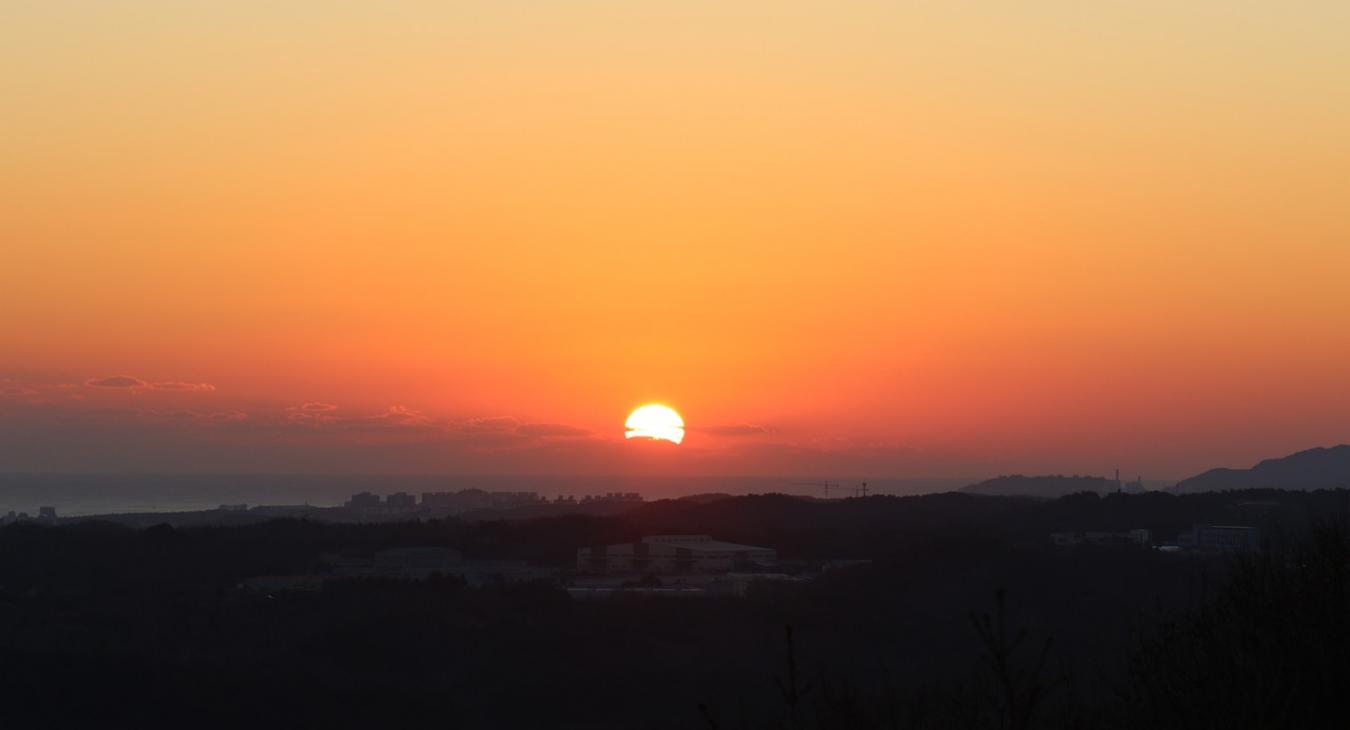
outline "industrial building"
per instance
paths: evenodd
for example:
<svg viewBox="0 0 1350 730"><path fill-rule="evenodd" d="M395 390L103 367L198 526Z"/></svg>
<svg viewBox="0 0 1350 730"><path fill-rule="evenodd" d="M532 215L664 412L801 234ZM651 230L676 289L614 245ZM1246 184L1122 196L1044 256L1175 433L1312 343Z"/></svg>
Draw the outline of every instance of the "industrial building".
<svg viewBox="0 0 1350 730"><path fill-rule="evenodd" d="M775 549L735 544L718 541L707 535L660 535L644 537L640 542L581 548L577 550L577 570L582 573L604 574L623 573L722 573L740 570L753 570L777 565L777 553Z"/></svg>
<svg viewBox="0 0 1350 730"><path fill-rule="evenodd" d="M1251 526L1229 525L1194 525L1192 529L1181 533L1178 537L1178 545L1183 549L1214 553L1241 552L1255 552L1260 550L1260 537L1258 528Z"/></svg>
<svg viewBox="0 0 1350 730"><path fill-rule="evenodd" d="M1136 546L1149 547L1152 543L1152 534L1150 530L1144 529L1134 529L1120 532L1096 531L1056 532L1050 535L1053 544L1059 547L1073 547L1087 545L1102 547L1113 547Z"/></svg>
<svg viewBox="0 0 1350 730"><path fill-rule="evenodd" d="M369 492L362 492L352 496L345 505L350 508L364 510L373 509L378 509L382 503L380 496Z"/></svg>
<svg viewBox="0 0 1350 730"><path fill-rule="evenodd" d="M414 495L403 492L397 492L387 496L385 501L387 506L390 510L414 510L417 506L417 499Z"/></svg>
<svg viewBox="0 0 1350 730"><path fill-rule="evenodd" d="M462 577L471 587L496 582L516 582L554 579L556 571L530 565L523 560L499 560L465 559L458 550L441 547L410 547L379 550L370 555L346 556L339 554L325 554L320 556L321 561L330 567L330 578L386 578L416 580L424 580L435 574Z"/></svg>

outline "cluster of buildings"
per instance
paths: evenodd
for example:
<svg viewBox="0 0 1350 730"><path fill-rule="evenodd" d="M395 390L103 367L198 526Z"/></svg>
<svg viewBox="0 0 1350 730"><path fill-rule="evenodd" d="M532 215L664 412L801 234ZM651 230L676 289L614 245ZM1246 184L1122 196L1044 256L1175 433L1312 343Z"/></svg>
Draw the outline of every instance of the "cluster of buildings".
<svg viewBox="0 0 1350 730"><path fill-rule="evenodd" d="M1057 547L1074 547L1088 545L1102 547L1150 547L1167 553L1186 552L1212 554L1240 552L1255 552L1261 549L1259 528L1253 526L1231 525L1196 524L1189 529L1182 531L1174 542L1159 544L1153 543L1151 531L1146 529L1136 529L1118 532L1100 531L1055 532L1050 535L1051 542Z"/></svg>
<svg viewBox="0 0 1350 730"><path fill-rule="evenodd" d="M1117 532L1105 531L1093 531L1059 532L1051 533L1051 542L1058 547L1073 547L1083 545L1103 546L1110 547L1133 546L1151 547L1152 543L1151 531L1146 529L1134 529L1126 531Z"/></svg>
<svg viewBox="0 0 1350 730"><path fill-rule="evenodd" d="M421 506L425 509L441 513L454 514L478 510L505 509L536 504L547 501L534 492L524 491L509 491L491 492L478 489L468 489L455 492L424 492L421 496Z"/></svg>
<svg viewBox="0 0 1350 730"><path fill-rule="evenodd" d="M1133 482L1123 482L1120 475L1120 470L1116 469L1113 481L1114 491L1118 493L1133 494L1142 494L1147 491L1142 476L1138 476Z"/></svg>
<svg viewBox="0 0 1350 730"><path fill-rule="evenodd" d="M556 571L530 565L524 560L465 559L459 550L441 547L412 547L377 550L370 556L349 557L337 554L320 555L320 562L329 568L331 576L335 578L392 578L414 580L424 580L436 574L463 578L468 585L479 586L495 582L517 582L556 578Z"/></svg>
<svg viewBox="0 0 1350 730"><path fill-rule="evenodd" d="M419 501L418 496L405 492L395 492L384 497L370 492L362 492L354 495L343 505L347 508L369 514L407 513L420 511L450 515L479 510L503 509L540 504L548 501L534 492L490 492L478 489L466 489L456 492L423 492Z"/></svg>
<svg viewBox="0 0 1350 730"><path fill-rule="evenodd" d="M719 541L708 535L649 535L636 542L586 547L577 549L576 575L566 584L566 590L575 599L594 599L623 594L635 594L674 597L746 596L753 584L767 582L792 583L809 581L812 576L805 573L788 573L781 569L776 549Z"/></svg>
<svg viewBox="0 0 1350 730"><path fill-rule="evenodd" d="M585 495L579 502L573 496L559 497L554 501L558 503L574 504L579 503L583 504L600 503L639 503L645 501L639 493L633 492L611 492L600 495Z"/></svg>
<svg viewBox="0 0 1350 730"><path fill-rule="evenodd" d="M615 574L708 573L752 569L765 569L777 565L777 550L718 541L707 535L656 535L642 538L639 542L579 548L577 552L577 572L584 574Z"/></svg>
<svg viewBox="0 0 1350 730"><path fill-rule="evenodd" d="M5 515L0 517L0 525L29 521L35 521L50 524L54 524L57 520L56 508L52 506L41 506L38 511L38 515L35 517L30 516L28 512L18 512L11 510Z"/></svg>
<svg viewBox="0 0 1350 730"><path fill-rule="evenodd" d="M320 570L313 574L280 576L261 576L244 580L239 587L245 591L269 593L288 591L308 591L321 589L325 583L336 580L355 579L372 579L426 580L434 575L462 578L469 586L481 586L489 584L557 579L556 571L538 567L519 560L466 560L460 551L442 547L412 547L380 550L368 555L323 554L319 557Z"/></svg>
<svg viewBox="0 0 1350 730"><path fill-rule="evenodd" d="M270 595L281 592L317 591L331 581L358 579L426 580L434 576L459 577L471 586L546 580L560 584L572 597L583 600L637 594L682 597L745 596L754 584L766 582L793 583L809 581L815 573L864 561L835 561L839 565L823 564L810 571L786 571L780 566L776 549L718 541L707 535L653 535L635 542L579 548L575 571L543 568L518 560L466 559L458 550L444 547L414 547L385 549L363 554L329 553L320 556L315 572L305 575L261 576L244 580L238 587L248 593Z"/></svg>
<svg viewBox="0 0 1350 730"><path fill-rule="evenodd" d="M364 512L396 512L415 511L418 505L417 496L404 492L397 492L382 498L380 495L369 492L362 492L353 495L343 506L347 508Z"/></svg>
<svg viewBox="0 0 1350 730"><path fill-rule="evenodd" d="M396 492L383 497L370 492L362 492L354 495L344 504L345 508L369 515L423 512L438 515L455 515L473 511L500 510L552 504L565 505L612 503L616 502L637 503L644 501L642 496L635 492L615 492L583 496L580 500L573 496L557 496L552 501L532 491L489 491L478 489L465 489L460 491L424 492L419 496L404 492Z"/></svg>

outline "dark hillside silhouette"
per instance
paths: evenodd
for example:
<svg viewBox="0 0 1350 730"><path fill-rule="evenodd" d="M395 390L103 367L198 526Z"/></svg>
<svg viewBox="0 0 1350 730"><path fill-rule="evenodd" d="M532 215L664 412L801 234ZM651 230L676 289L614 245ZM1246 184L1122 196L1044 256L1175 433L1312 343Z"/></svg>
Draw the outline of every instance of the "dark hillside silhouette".
<svg viewBox="0 0 1350 730"><path fill-rule="evenodd" d="M1088 492L1103 494L1116 489L1116 482L1102 477L1053 475L1049 476L1033 476L1011 475L999 477L963 487L960 491L965 493L995 496L1016 496L1050 498L1058 498L1077 493Z"/></svg>
<svg viewBox="0 0 1350 730"><path fill-rule="evenodd" d="M1166 687L1149 686L1125 659L1172 678L1196 666L1218 677L1231 642L1195 632L1219 620L1214 637L1240 636L1250 621L1263 632L1256 660L1278 664L1282 645L1313 653L1324 636L1329 658L1307 660L1320 673L1342 652L1332 613L1307 608L1337 589L1335 561L1314 573L1287 573L1301 561L1273 560L1226 599L1231 560L1204 554L1169 555L1142 546L1057 548L1047 539L1052 531L1147 529L1163 534L1203 521L1259 523L1272 557L1306 540L1317 520L1344 513L1350 492L1256 490L1236 493L1071 495L1054 501L959 494L820 500L780 495L652 502L623 515L355 524L283 520L246 526L137 529L95 521L55 526L23 523L0 527L0 705L14 727L191 725L213 727L707 728L709 720L724 728L1118 727L1122 686L1140 697L1140 711L1171 713ZM251 577L323 574L325 554L360 555L398 547L450 547L474 559L517 559L552 568L565 584L578 546L611 544L665 531L708 534L778 549L788 571L816 559L849 558L871 562L828 569L810 582L754 584L744 597L670 598L632 594L599 600L575 600L556 582L470 584L458 577L333 579L312 590L265 592L241 587ZM1207 702L1221 702L1228 692L1251 692L1255 676L1197 685ZM1328 674L1293 697L1322 707L1335 680ZM785 626L793 626L793 673L786 669Z"/></svg>
<svg viewBox="0 0 1350 730"><path fill-rule="evenodd" d="M1249 469L1216 468L1179 482L1172 489L1175 493L1184 494L1200 492L1258 488L1268 488L1298 490L1350 488L1350 445L1339 445L1328 448L1313 448L1284 457L1264 460Z"/></svg>

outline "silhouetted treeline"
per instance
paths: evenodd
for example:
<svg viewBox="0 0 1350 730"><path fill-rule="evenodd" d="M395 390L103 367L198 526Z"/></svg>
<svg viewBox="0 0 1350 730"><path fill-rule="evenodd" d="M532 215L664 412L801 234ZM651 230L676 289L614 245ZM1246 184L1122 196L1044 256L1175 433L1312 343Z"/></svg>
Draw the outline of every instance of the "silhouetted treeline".
<svg viewBox="0 0 1350 730"><path fill-rule="evenodd" d="M5 726L382 727L698 728L829 727L1162 727L1194 720L1199 708L1226 707L1236 727L1252 716L1302 722L1337 700L1346 648L1344 536L1309 541L1311 523L1345 510L1346 492L1074 496L1051 502L958 495L818 501L776 496L647 504L619 518L567 517L520 521L347 525L284 521L240 527L136 530L91 522L52 528L23 523L0 529L0 716ZM565 569L579 546L624 541L656 532L705 532L726 539L778 548L786 560L838 557L871 559L873 564L834 570L807 584L756 584L747 598L672 599L634 596L578 602L550 583L468 587L459 579L334 581L319 591L265 594L237 587L248 576L322 572L322 553L364 554L385 547L441 545L481 558L517 558ZM1053 530L1149 528L1163 535L1196 522L1260 523L1271 538L1269 551L1246 561L1160 554L1144 548L1052 549L1046 537ZM1231 673L1224 666L1251 662L1254 669ZM1260 704L1274 714L1257 715L1242 702ZM792 663L783 634L793 627ZM1278 682L1260 668L1283 673Z"/></svg>
<svg viewBox="0 0 1350 730"><path fill-rule="evenodd" d="M889 681L869 687L852 678L832 681L827 670L796 680L797 691L783 694L776 707L755 718L723 723L714 708L701 707L707 726L715 728L846 728L863 730L935 728L1099 728L1107 730L1142 728L1343 728L1350 698L1350 628L1350 531L1341 523L1320 526L1303 540L1272 552L1227 558L1223 578L1189 608L1167 612L1136 625L1129 640L1107 655L1098 672L1084 672L1085 664L1067 660L1061 635L1026 629L999 590L990 611L971 612L971 632L981 640L977 660L947 681L924 688ZM791 653L778 677L800 675L798 652Z"/></svg>

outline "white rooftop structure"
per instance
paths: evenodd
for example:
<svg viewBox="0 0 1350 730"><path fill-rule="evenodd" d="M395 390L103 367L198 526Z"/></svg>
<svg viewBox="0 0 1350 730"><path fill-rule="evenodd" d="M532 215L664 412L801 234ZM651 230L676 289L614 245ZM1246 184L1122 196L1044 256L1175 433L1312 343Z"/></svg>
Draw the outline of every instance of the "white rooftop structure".
<svg viewBox="0 0 1350 730"><path fill-rule="evenodd" d="M579 571L593 573L653 573L728 572L739 569L771 566L777 564L777 553L775 549L718 541L707 535L658 535L644 537L640 542L603 546L579 548L577 555Z"/></svg>

